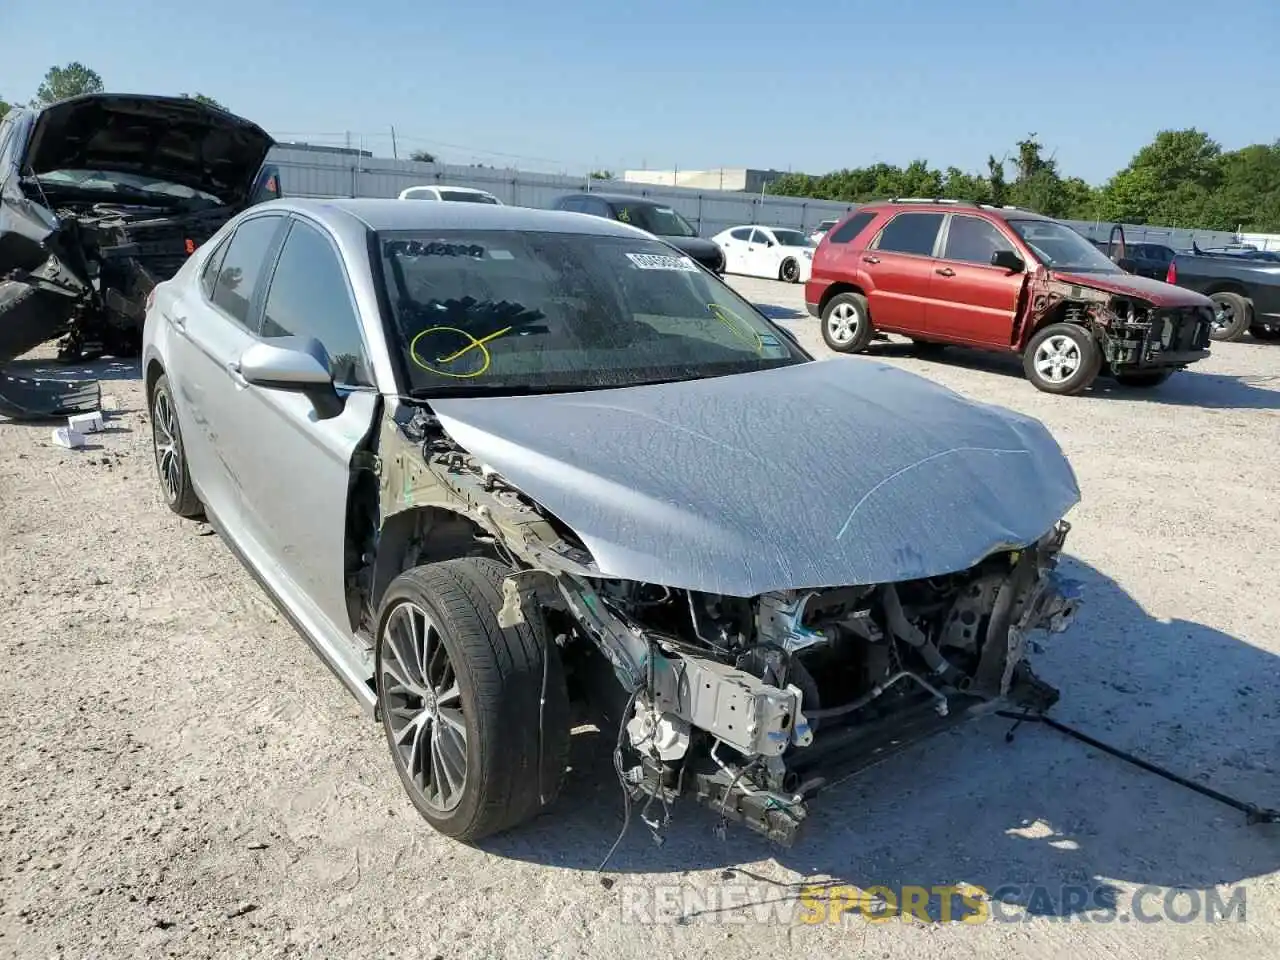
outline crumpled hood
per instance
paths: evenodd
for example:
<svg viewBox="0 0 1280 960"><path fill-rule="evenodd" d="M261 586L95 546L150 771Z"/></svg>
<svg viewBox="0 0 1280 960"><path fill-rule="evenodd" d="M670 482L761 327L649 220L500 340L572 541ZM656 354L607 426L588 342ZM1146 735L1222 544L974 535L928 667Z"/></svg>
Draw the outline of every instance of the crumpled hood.
<svg viewBox="0 0 1280 960"><path fill-rule="evenodd" d="M430 404L453 439L575 530L606 576L744 597L782 589L900 581L964 570L997 548L1027 545L1040 537L1080 499L1074 473L1052 437L1039 421L993 406L976 403L919 376L871 360L841 357L737 376L609 390L529 397L437 399Z"/></svg>
<svg viewBox="0 0 1280 960"><path fill-rule="evenodd" d="M1212 307L1212 302L1205 296L1194 291L1158 280L1128 273L1108 274L1086 272L1076 273L1052 271L1053 278L1062 282L1076 284L1118 295L1140 298L1158 308L1185 307Z"/></svg>
<svg viewBox="0 0 1280 960"><path fill-rule="evenodd" d="M90 94L61 101L42 110L37 117L23 162L39 174L61 169L93 169L150 176L212 194L235 206L249 199L257 174L275 141L261 128L248 120L188 98L114 94Z"/></svg>

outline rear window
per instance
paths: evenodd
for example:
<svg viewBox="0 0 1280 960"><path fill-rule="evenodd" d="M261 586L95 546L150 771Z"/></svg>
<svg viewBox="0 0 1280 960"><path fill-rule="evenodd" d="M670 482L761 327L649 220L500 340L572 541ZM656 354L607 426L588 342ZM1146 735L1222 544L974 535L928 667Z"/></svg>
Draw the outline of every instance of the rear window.
<svg viewBox="0 0 1280 960"><path fill-rule="evenodd" d="M833 243L848 243L858 236L875 217L873 212L862 212L852 216L842 225L828 235L828 242Z"/></svg>
<svg viewBox="0 0 1280 960"><path fill-rule="evenodd" d="M880 251L919 255L932 255L939 230L943 220L943 213L905 213L898 215L885 226L881 232L877 246Z"/></svg>

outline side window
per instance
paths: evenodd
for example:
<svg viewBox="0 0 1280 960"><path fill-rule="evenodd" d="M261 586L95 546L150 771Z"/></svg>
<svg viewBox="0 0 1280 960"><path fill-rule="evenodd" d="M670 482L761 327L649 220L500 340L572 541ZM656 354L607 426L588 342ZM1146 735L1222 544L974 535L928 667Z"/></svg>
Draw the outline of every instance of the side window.
<svg viewBox="0 0 1280 960"><path fill-rule="evenodd" d="M584 207L582 199L577 197L565 197L559 206L562 210L570 212L584 212Z"/></svg>
<svg viewBox="0 0 1280 960"><path fill-rule="evenodd" d="M730 235L734 240L747 241L750 239L752 232L751 228L738 228L731 231Z"/></svg>
<svg viewBox="0 0 1280 960"><path fill-rule="evenodd" d="M752 244L764 245L770 240L769 236L763 231L757 228L753 232L751 240Z"/></svg>
<svg viewBox="0 0 1280 960"><path fill-rule="evenodd" d="M828 243L848 243L857 237L870 223L876 217L874 212L862 212L852 216L842 225L828 234Z"/></svg>
<svg viewBox="0 0 1280 960"><path fill-rule="evenodd" d="M212 298L213 303L247 328L253 330L249 320L250 310L259 279L268 267L267 259L282 221L277 215L250 219L240 224L229 242L226 253L221 262Z"/></svg>
<svg viewBox="0 0 1280 960"><path fill-rule="evenodd" d="M360 333L360 325L341 260L329 240L315 228L295 220L285 242L267 295L261 337L309 336L319 340L329 354L332 374L338 383L367 385L371 383Z"/></svg>
<svg viewBox="0 0 1280 960"><path fill-rule="evenodd" d="M1011 243L988 221L975 217L954 215L950 223L943 258L951 260L977 264L990 264L991 257L997 250L1013 250Z"/></svg>
<svg viewBox="0 0 1280 960"><path fill-rule="evenodd" d="M896 216L881 231L877 245L879 251L931 256L944 215L940 213L904 213Z"/></svg>
<svg viewBox="0 0 1280 960"><path fill-rule="evenodd" d="M227 249L229 241L224 238L210 254L201 273L200 284L203 295L212 301L221 263Z"/></svg>
<svg viewBox="0 0 1280 960"><path fill-rule="evenodd" d="M583 212L610 219L614 218L614 212L610 206L604 201L598 199L590 198L583 200L584 205Z"/></svg>

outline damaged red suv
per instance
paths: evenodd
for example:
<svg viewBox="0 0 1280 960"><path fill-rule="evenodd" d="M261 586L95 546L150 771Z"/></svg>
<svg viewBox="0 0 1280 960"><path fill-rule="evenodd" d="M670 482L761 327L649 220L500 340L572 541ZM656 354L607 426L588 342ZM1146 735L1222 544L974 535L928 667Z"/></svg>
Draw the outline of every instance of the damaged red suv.
<svg viewBox="0 0 1280 960"><path fill-rule="evenodd" d="M1133 387L1152 387L1163 383L1172 373L1208 356L1214 309L1211 300L1189 290L1125 272L1069 226L1026 210L944 200L896 200L862 205L825 236L815 253L811 279L806 284L807 309L821 320L823 338L831 349L847 353L865 350L876 332L901 334L912 339L923 352L956 345L1021 354L1026 375L1040 390L1057 394L1080 394L1101 374Z"/></svg>

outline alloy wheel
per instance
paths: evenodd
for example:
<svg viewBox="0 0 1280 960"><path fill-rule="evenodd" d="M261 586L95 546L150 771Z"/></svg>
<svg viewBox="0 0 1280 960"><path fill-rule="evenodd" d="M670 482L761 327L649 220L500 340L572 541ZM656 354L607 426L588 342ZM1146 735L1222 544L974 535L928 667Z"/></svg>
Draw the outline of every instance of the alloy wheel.
<svg viewBox="0 0 1280 960"><path fill-rule="evenodd" d="M1233 306L1228 302L1217 298L1213 298L1215 310L1212 326L1215 331L1221 331L1227 329L1235 321L1235 311Z"/></svg>
<svg viewBox="0 0 1280 960"><path fill-rule="evenodd" d="M799 268L797 263L793 260L786 260L782 266L782 278L785 282L794 283L798 277L799 273Z"/></svg>
<svg viewBox="0 0 1280 960"><path fill-rule="evenodd" d="M1083 359L1079 345L1072 338L1062 334L1056 334L1045 339L1037 348L1034 358L1035 369L1046 381L1056 384L1064 383L1072 378L1080 368Z"/></svg>
<svg viewBox="0 0 1280 960"><path fill-rule="evenodd" d="M391 736L393 757L428 807L442 814L451 811L461 801L466 784L468 731L458 679L437 625L420 605L406 600L394 607L386 617L380 642L382 706Z"/></svg>
<svg viewBox="0 0 1280 960"><path fill-rule="evenodd" d="M171 504L177 501L182 490L183 468L181 445L174 410L168 394L163 391L157 391L152 412L153 430L153 443L157 467L167 500Z"/></svg>
<svg viewBox="0 0 1280 960"><path fill-rule="evenodd" d="M833 341L842 345L853 341L857 333L860 322L860 317L856 308L848 303L842 303L835 306L827 320L828 330Z"/></svg>

